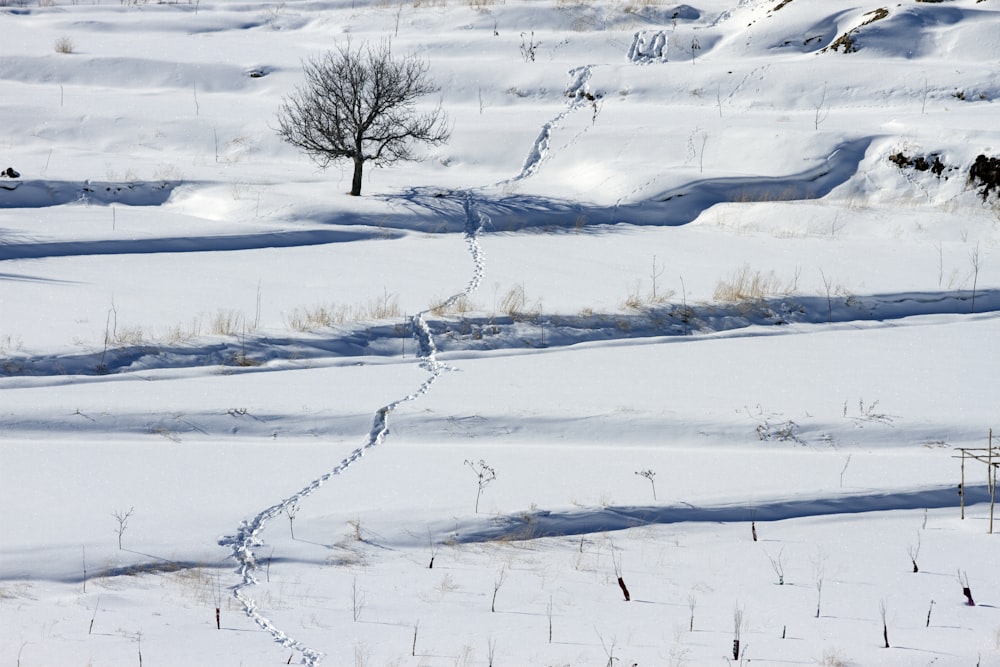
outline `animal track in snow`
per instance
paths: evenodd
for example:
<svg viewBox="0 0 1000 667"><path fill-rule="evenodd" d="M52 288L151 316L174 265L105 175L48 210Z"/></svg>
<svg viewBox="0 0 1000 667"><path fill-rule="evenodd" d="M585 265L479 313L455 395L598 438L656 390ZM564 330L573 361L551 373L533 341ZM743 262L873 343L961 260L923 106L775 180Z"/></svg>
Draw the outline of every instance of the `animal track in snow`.
<svg viewBox="0 0 1000 667"><path fill-rule="evenodd" d="M566 96L571 100L568 108L551 120L544 124L530 151L519 174L508 182L514 182L522 180L536 173L542 162L549 153L552 133L561 121L572 112L582 107L595 98L589 93L588 86L592 75L593 65L587 65L570 70L571 81L566 90Z"/></svg>
<svg viewBox="0 0 1000 667"><path fill-rule="evenodd" d="M255 600L248 593L258 582L255 573L259 566L254 548L263 545L262 534L268 523L312 494L333 477L342 473L363 457L365 453L383 442L389 432L389 417L401 404L421 398L448 367L436 359L437 351L432 332L424 321L425 310L412 317L413 333L418 342L420 365L431 374L414 392L377 409L366 441L332 469L292 495L265 509L249 520L242 521L235 534L220 539L219 545L230 548L239 568L240 582L232 588L234 596L243 607L246 614L262 629L270 634L276 643L302 654L302 664L313 666L320 663L323 653L292 638L259 611ZM464 202L466 221L465 235L474 263L473 277L465 289L449 298L444 304L450 305L464 296L468 296L480 286L485 270L485 263L477 238L490 219L478 210L471 197L467 195Z"/></svg>

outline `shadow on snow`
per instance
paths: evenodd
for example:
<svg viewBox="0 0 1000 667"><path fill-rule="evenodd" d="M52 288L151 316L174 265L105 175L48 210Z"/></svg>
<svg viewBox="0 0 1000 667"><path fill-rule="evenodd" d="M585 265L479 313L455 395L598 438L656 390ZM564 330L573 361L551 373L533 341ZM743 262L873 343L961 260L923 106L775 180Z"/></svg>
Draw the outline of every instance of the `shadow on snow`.
<svg viewBox="0 0 1000 667"><path fill-rule="evenodd" d="M525 540L546 537L562 537L622 530L641 526L696 522L703 523L764 522L823 516L904 510L932 509L958 507L959 497L955 485L934 488L794 500L775 500L762 503L698 507L690 504L663 506L619 506L563 511L539 511L492 518L488 525L469 523L449 536L448 540L463 543L475 543L502 540ZM986 486L966 486L966 505L989 501L989 497Z"/></svg>
<svg viewBox="0 0 1000 667"><path fill-rule="evenodd" d="M458 355L494 350L556 349L584 343L628 341L702 340L717 333L742 331L742 335L762 336L804 332L787 325L818 325L843 326L861 322L888 323L923 315L970 314L973 308L971 291L943 293L923 292L854 296L799 296L728 303L682 305L671 302L622 313L565 316L531 313L428 319L426 323L440 353ZM413 357L418 347L407 342L415 333L403 320L339 326L310 333L213 337L211 342L161 344L153 341L66 354L31 355L15 352L0 360L0 376L52 377L66 383L66 376L98 376L156 370L219 366L234 372L261 372L314 367L319 360L331 363L364 357L388 359ZM1000 311L1000 289L976 291L975 315L989 317Z"/></svg>

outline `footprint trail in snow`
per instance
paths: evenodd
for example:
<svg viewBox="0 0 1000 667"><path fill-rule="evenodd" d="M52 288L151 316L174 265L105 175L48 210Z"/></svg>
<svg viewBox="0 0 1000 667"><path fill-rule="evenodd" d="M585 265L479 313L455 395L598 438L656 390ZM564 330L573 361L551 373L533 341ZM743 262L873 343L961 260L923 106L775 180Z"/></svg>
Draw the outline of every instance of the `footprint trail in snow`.
<svg viewBox="0 0 1000 667"><path fill-rule="evenodd" d="M572 98L569 107L554 118L544 124L529 153L519 174L507 182L516 182L524 179L536 173L549 151L551 142L551 135L560 122L572 112L585 106L593 100L593 95L588 96L589 81L592 75L593 65L586 65L569 70L571 81L566 91L567 97Z"/></svg>
<svg viewBox="0 0 1000 667"><path fill-rule="evenodd" d="M415 391L378 409L368 436L364 443L332 469L297 492L260 512L251 519L242 521L236 533L220 539L219 544L232 550L232 555L239 565L240 582L233 588L234 597L239 601L247 615L279 644L300 653L304 665L317 665L323 657L323 653L289 636L260 611L255 600L250 593L258 581L255 575L259 568L255 548L263 545L262 534L268 523L312 494L333 477L342 473L362 458L367 451L381 444L389 433L389 416L402 404L416 400L428 392L433 384L448 367L436 359L437 349L431 332L424 319L425 310L411 318L414 335L418 342L421 365L430 375ZM490 219L479 211L468 195L463 202L466 215L465 236L474 265L473 277L463 291L452 296L442 305L450 306L460 299L471 294L480 286L485 270L485 262L478 240L479 235Z"/></svg>

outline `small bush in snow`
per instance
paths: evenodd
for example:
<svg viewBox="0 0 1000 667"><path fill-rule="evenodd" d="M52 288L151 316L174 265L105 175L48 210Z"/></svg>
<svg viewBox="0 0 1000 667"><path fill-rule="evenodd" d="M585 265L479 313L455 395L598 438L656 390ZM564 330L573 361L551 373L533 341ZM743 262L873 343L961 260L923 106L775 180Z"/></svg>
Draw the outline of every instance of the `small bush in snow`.
<svg viewBox="0 0 1000 667"><path fill-rule="evenodd" d="M74 52L74 45L72 39L67 36L61 36L54 42L54 48L57 53L70 54Z"/></svg>

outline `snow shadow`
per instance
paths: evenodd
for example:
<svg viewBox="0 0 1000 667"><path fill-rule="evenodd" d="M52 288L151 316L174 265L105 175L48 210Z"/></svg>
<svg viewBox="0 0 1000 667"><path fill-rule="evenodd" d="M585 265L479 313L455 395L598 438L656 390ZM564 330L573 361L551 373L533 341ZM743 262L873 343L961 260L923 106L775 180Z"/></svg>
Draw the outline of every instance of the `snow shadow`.
<svg viewBox="0 0 1000 667"><path fill-rule="evenodd" d="M134 206L159 206L166 202L174 190L181 183L174 181L146 181L106 182L86 181L82 182L47 180L10 180L0 182L0 208L40 208L74 203L107 205L115 203Z"/></svg>
<svg viewBox="0 0 1000 667"><path fill-rule="evenodd" d="M943 486L934 488L791 500L785 499L749 504L734 504L700 507L688 504L661 506L612 506L561 511L538 511L495 517L487 524L470 522L448 537L450 542L475 543L503 540L524 540L548 537L563 537L622 530L641 526L683 523L713 523L764 522L823 516L904 510L935 509L960 506L956 486ZM989 501L989 496L986 486L966 486L966 506ZM448 528L441 527L445 533L454 528L454 523Z"/></svg>
<svg viewBox="0 0 1000 667"><path fill-rule="evenodd" d="M972 307L972 292L955 293L901 293L843 297L797 296L727 304L664 304L625 313L562 316L551 314L480 315L453 319L426 319L427 330L434 338L437 351L457 355L493 350L523 350L556 349L584 343L627 341L699 340L722 332L750 336L780 335L803 332L787 325L839 325L855 322L894 322L921 315L969 314ZM155 370L225 366L235 372L273 372L364 357L394 358L405 352L415 331L400 321L343 325L314 332L292 333L284 336L260 335L213 337L211 341L165 344L154 341L67 353L36 355L14 353L0 360L0 376L52 377L63 383L65 376L99 376ZM1000 289L976 291L975 314L985 316L1000 312Z"/></svg>
<svg viewBox="0 0 1000 667"><path fill-rule="evenodd" d="M508 194L494 195L484 191L475 192L476 206L492 220L488 231L515 231L535 228L547 230L569 229L578 231L590 226L622 223L643 226L681 226L696 220L704 211L719 203L755 201L789 201L819 199L849 180L856 172L874 138L865 137L842 143L820 164L798 173L781 176L757 176L702 179L671 189L642 201L611 206L595 206L582 203L532 195ZM462 203L467 193L417 187L383 198L391 203L397 203L418 216L421 232L461 232L464 228L465 220ZM409 219L386 220L385 225L409 224Z"/></svg>
<svg viewBox="0 0 1000 667"><path fill-rule="evenodd" d="M107 255L205 252L253 250L267 248L279 248L300 247L341 243L378 238L390 238L395 234L361 230L346 230L318 229L313 230L264 232L251 234L207 236L188 236L144 239L127 239L0 244L0 260Z"/></svg>

